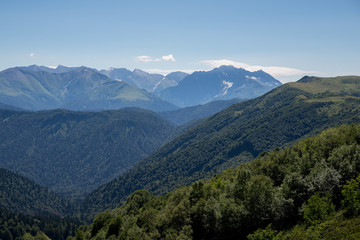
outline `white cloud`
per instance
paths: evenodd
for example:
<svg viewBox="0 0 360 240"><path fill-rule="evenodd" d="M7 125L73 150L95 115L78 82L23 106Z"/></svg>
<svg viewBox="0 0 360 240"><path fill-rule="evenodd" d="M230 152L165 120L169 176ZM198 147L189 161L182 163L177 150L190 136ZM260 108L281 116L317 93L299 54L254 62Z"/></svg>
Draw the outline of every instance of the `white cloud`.
<svg viewBox="0 0 360 240"><path fill-rule="evenodd" d="M238 68L243 68L249 71L255 71L262 70L267 73L275 77L276 78L280 78L280 81L285 82L287 82L291 80L287 80L290 76L290 78L294 76L301 76L309 74L315 74L319 72L313 71L302 70L298 69L285 67L271 66L264 66L250 65L245 63L232 61L233 60L224 59L220 59L218 60L205 60L200 62L207 65L209 65L212 67L219 67L223 65L231 65Z"/></svg>
<svg viewBox="0 0 360 240"><path fill-rule="evenodd" d="M271 66L267 67L265 66L251 65L226 59L221 59L219 60L207 60L201 61L202 67L195 69L162 69L156 68L142 69L145 71L151 73L156 73L165 75L173 72L180 71L185 72L190 74L196 71L209 71L216 67L219 67L223 65L231 65L238 68L243 68L249 71L255 71L262 70L267 73L273 76L283 83L290 82L298 80L305 75L309 75L320 74L319 72L313 71L309 71L292 68L275 66ZM146 56L140 56L136 59L142 59L142 61L150 62L156 60L156 59ZM259 80L254 77L246 76L255 80ZM168 56L172 56L171 54Z"/></svg>
<svg viewBox="0 0 360 240"><path fill-rule="evenodd" d="M150 56L138 56L134 59L137 61L142 62L153 62L168 61L175 62L176 60L173 55L174 54L168 54L170 55L163 56L160 58L154 58Z"/></svg>
<svg viewBox="0 0 360 240"><path fill-rule="evenodd" d="M136 59L136 61L145 62L153 62L154 60L152 57L148 56L138 56L134 59Z"/></svg>
<svg viewBox="0 0 360 240"><path fill-rule="evenodd" d="M162 56L162 60L167 61L175 62L176 61L172 54L170 54L166 56Z"/></svg>
<svg viewBox="0 0 360 240"><path fill-rule="evenodd" d="M29 56L33 58L35 57L35 53L30 53Z"/></svg>

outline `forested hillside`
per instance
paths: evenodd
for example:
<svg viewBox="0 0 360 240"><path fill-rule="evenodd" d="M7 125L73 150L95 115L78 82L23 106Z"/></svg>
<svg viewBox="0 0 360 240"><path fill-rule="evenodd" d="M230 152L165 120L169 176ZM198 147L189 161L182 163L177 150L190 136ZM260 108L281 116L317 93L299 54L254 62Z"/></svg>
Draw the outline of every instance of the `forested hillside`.
<svg viewBox="0 0 360 240"><path fill-rule="evenodd" d="M220 100L201 105L193 106L191 107L187 107L175 110L169 111L160 112L159 114L166 119L178 125L181 125L186 124L197 119L205 119L205 118L210 116L225 109L233 104L241 102L246 100L236 99L232 99L230 100Z"/></svg>
<svg viewBox="0 0 360 240"><path fill-rule="evenodd" d="M28 179L3 168L0 168L0 207L5 208L17 213L33 215L50 215L65 216L70 212L71 208L69 202L60 197L56 194Z"/></svg>
<svg viewBox="0 0 360 240"><path fill-rule="evenodd" d="M80 225L79 221L69 217L68 215L72 210L72 206L69 201L62 198L55 193L46 188L41 186L30 180L24 177L5 169L0 168L0 239L4 240L21 239L30 240L41 239L48 240L49 237L54 240L64 240L70 235L74 235L77 229Z"/></svg>
<svg viewBox="0 0 360 240"><path fill-rule="evenodd" d="M198 181L189 186L179 188L165 196L154 196L146 190L136 191L129 197L124 205L116 209L99 213L91 224L78 230L75 239L247 239L316 239L357 239L360 226L360 201L358 197L360 192L360 125L351 124L329 129L316 136L301 141L283 150L276 150L270 153L264 153L252 162L228 169L222 173L214 175L211 179Z"/></svg>
<svg viewBox="0 0 360 240"><path fill-rule="evenodd" d="M175 130L174 126L156 114L147 110L133 109L125 109L116 111L92 112L74 112L66 110L58 110L34 112L24 112L4 110L0 110L0 166L17 172L57 192L74 196L81 196L103 183L108 181L122 173L128 168L166 142Z"/></svg>
<svg viewBox="0 0 360 240"><path fill-rule="evenodd" d="M74 235L76 231L80 224L81 223L77 221L72 219L66 218L62 218L54 216L29 216L21 214L15 214L5 209L0 208L0 240L18 240L22 239L27 240L49 240L49 238L53 240L66 240L68 236Z"/></svg>
<svg viewBox="0 0 360 240"><path fill-rule="evenodd" d="M82 206L81 213L93 217L92 213L119 206L129 194L139 189L147 189L156 194L163 194L180 186L189 184L200 179L210 177L226 168L235 166L253 159L263 152L287 145L306 136L315 134L326 128L346 123L360 123L360 77L350 77L324 78L314 78L306 77L298 82L283 85L256 99L236 104L219 113L212 116L197 126L190 129L138 163L123 175L107 184L98 188L87 197Z"/></svg>

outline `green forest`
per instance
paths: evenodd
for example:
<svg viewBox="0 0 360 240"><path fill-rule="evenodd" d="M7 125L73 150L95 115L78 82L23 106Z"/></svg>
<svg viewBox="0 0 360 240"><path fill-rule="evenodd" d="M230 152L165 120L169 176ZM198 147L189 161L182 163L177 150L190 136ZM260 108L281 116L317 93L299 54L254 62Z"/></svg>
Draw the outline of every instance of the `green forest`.
<svg viewBox="0 0 360 240"><path fill-rule="evenodd" d="M91 224L80 227L73 239L234 239L355 239L359 238L360 222L360 125L352 124L326 130L318 135L303 140L283 150L264 152L252 162L228 169L210 179L198 181L190 185L179 188L164 196L155 196L146 190L135 191L127 200L124 205L111 211L107 210L97 215Z"/></svg>
<svg viewBox="0 0 360 240"><path fill-rule="evenodd" d="M76 231L80 224L80 222L74 219L68 218L61 218L57 216L51 215L53 216L34 216L19 214L15 214L5 209L0 207L0 240L46 240L52 239L61 240L66 240L69 235L74 235Z"/></svg>
<svg viewBox="0 0 360 240"><path fill-rule="evenodd" d="M71 212L72 208L70 201L66 200L57 194L51 191L47 188L39 185L29 179L5 169L0 168L0 206L4 208L9 209L16 213L20 213L30 215L52 215L64 217Z"/></svg>
<svg viewBox="0 0 360 240"><path fill-rule="evenodd" d="M82 197L98 186L110 180L123 172L177 134L175 126L151 111L133 108L128 108L115 111L89 112L75 112L67 110L55 110L32 112L0 110L0 166L17 172L59 193L76 198Z"/></svg>
<svg viewBox="0 0 360 240"><path fill-rule="evenodd" d="M235 167L242 163L250 161L263 152L286 146L307 136L311 136L329 127L334 127L347 123L360 123L360 77L313 78L306 77L298 82L283 85L258 98L244 102L236 104L210 117L199 124L189 129L179 136L165 144L133 167L121 176L98 188L88 195L82 204L79 213L80 219L92 219L100 210L111 209L118 206L126 200L127 196L136 190L146 189L155 194L165 194L177 187L190 184L204 178L208 178L230 167Z"/></svg>
<svg viewBox="0 0 360 240"><path fill-rule="evenodd" d="M347 76L332 78L305 77L295 83L285 84L256 99L235 104L207 118L200 118L179 127L151 111L131 108L111 111L91 112L75 112L67 110L54 110L34 112L5 108L0 111L0 239L20 240L51 239L55 240L104 239L340 239L359 239L360 228L360 77ZM180 110L168 114L175 119L182 115ZM212 108L211 104L199 108L208 113ZM183 113L197 111L190 108Z"/></svg>

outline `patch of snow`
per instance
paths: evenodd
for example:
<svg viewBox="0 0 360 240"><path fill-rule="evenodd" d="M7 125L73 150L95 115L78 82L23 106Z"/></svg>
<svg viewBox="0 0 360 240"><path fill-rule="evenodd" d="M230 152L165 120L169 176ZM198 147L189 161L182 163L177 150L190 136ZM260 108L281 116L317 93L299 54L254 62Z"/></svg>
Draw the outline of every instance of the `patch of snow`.
<svg viewBox="0 0 360 240"><path fill-rule="evenodd" d="M264 86L268 86L272 87L273 85L272 83L264 82L260 79L262 78L257 78L253 76L249 77L251 76L245 76L246 78L254 80L260 84Z"/></svg>
<svg viewBox="0 0 360 240"><path fill-rule="evenodd" d="M249 79L255 80L258 81L261 79L259 78L254 77L256 76L250 76L246 75L245 77Z"/></svg>
<svg viewBox="0 0 360 240"><path fill-rule="evenodd" d="M221 93L216 95L215 98L223 96L227 94L228 90L229 89L233 86L233 82L229 82L224 80L222 81L222 85L224 85L224 88L223 88Z"/></svg>
<svg viewBox="0 0 360 240"><path fill-rule="evenodd" d="M153 90L154 92L156 88L164 81L166 77L165 76L158 82L157 82L153 88Z"/></svg>
<svg viewBox="0 0 360 240"><path fill-rule="evenodd" d="M233 82L228 82L224 80L223 80L222 84L226 86L224 87L222 96L226 95L228 90L229 89L233 86Z"/></svg>
<svg viewBox="0 0 360 240"><path fill-rule="evenodd" d="M251 79L256 81L262 85L264 86L268 86L273 87L274 85L277 86L281 85L281 84L277 82L274 83L264 82L260 79L262 78L257 78L253 76L247 76L249 75L245 76L246 78Z"/></svg>

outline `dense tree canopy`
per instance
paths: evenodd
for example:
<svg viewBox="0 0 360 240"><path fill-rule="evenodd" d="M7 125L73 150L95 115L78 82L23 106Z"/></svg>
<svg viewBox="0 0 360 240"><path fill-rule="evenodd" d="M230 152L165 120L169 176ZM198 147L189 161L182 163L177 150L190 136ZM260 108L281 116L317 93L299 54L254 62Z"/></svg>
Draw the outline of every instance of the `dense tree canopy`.
<svg viewBox="0 0 360 240"><path fill-rule="evenodd" d="M249 234L249 239L262 239L258 236L275 236L280 239L297 234L307 234L308 227L314 229L320 224L331 224L333 220L336 209L358 209L359 180L350 180L357 178L360 172L360 125L352 124L327 130L316 136L301 141L286 149L263 154L252 162L228 169L221 174L217 174L210 179L198 181L187 187L179 188L163 197L157 197L144 190L134 192L127 200L124 205L111 211L106 211L96 216L92 224L77 231L76 239L234 239L246 239ZM347 218L341 217L345 227L349 224ZM344 229L338 230L337 234L345 234ZM301 223L289 232L285 230ZM358 227L356 218L352 223ZM341 211L336 216L340 219ZM356 201L350 201L354 196Z"/></svg>
<svg viewBox="0 0 360 240"><path fill-rule="evenodd" d="M326 128L338 126L345 123L360 123L360 77L312 78L306 77L297 83L286 84L256 99L236 104L210 117L197 126L191 128L173 140L164 145L152 154L140 161L128 171L115 180L98 188L86 198L81 209L81 213L87 213L89 218L93 218L95 213L100 210L115 208L125 201L127 196L139 189L146 189L156 194L164 194L180 186L188 185L199 179L207 178L229 167L235 167L240 164L251 160L263 152L288 145L304 137L313 135ZM331 171L326 165L320 167L320 174L327 174L331 181L338 181ZM339 163L341 174L351 174L351 170ZM299 184L295 181L302 181L299 176L295 175L287 180ZM314 184L314 188L324 180L320 178ZM279 169L275 174L283 174ZM275 184L279 184L280 180L276 180ZM349 145L343 148L351 148ZM343 153L339 149L339 155ZM319 174L314 172L313 176ZM318 189L322 191L327 189Z"/></svg>
<svg viewBox="0 0 360 240"><path fill-rule="evenodd" d="M0 110L0 166L17 172L59 193L71 195L75 197L83 196L96 187L114 178L148 154L155 150L170 138L176 129L173 125L151 111L138 109L123 109L116 111L90 112L74 112L66 110L58 110L34 112L27 112Z"/></svg>

